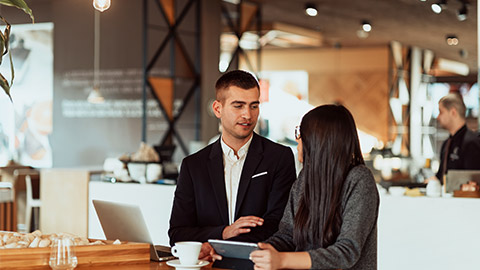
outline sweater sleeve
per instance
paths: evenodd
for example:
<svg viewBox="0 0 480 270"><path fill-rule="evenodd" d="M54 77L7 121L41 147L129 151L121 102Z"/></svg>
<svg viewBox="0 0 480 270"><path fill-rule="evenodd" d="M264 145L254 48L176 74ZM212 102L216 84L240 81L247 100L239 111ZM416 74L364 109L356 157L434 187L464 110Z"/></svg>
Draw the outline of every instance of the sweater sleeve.
<svg viewBox="0 0 480 270"><path fill-rule="evenodd" d="M278 153L278 162L277 166L273 172L274 173L273 182L267 202L267 208L262 217L264 221L262 226L255 227L251 228L251 233L242 234L236 237L227 240L250 242L254 242L263 241L271 236L278 231L280 222L282 218L282 215L285 211L292 185L295 181L295 167L293 154L290 148L284 147L281 153Z"/></svg>
<svg viewBox="0 0 480 270"><path fill-rule="evenodd" d="M343 191L343 198L342 202L343 206L342 220L342 224L339 236L334 244L325 248L321 248L307 251L310 255L312 263L312 269L348 269L355 265L362 255L362 250L367 239L371 233L376 233L376 227L378 214L379 198L374 179L370 171L365 166L358 166L353 168L347 177Z"/></svg>

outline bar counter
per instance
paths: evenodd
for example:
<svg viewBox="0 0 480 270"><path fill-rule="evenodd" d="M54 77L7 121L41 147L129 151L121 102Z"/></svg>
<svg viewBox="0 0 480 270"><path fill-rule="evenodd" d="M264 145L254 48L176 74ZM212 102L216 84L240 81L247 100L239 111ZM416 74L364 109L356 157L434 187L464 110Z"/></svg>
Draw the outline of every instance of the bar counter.
<svg viewBox="0 0 480 270"><path fill-rule="evenodd" d="M477 230L480 226L480 199L462 198L439 198L394 196L386 194L381 196L378 221L378 269L398 270L409 269L435 269L439 270L460 269L479 269L478 254L480 247L480 235ZM47 182L52 182L57 178L59 183L51 183L44 188L43 193L53 186L57 189L62 188L60 192L53 192L54 196L44 196L45 200L51 199L51 203L42 204L40 219L51 218L51 226L40 228L44 233L67 232L76 233L66 221L73 221L74 225L82 224L83 229L75 234L95 239L104 239L104 235L92 204L91 200L96 199L135 204L140 206L154 243L158 245L169 245L167 233L175 186L129 184L123 183L110 183L90 181L88 174L77 175L70 172L63 174L63 170L50 170L51 174ZM66 197L65 201L78 203L82 211L72 211L70 206L68 211L60 212L58 200L59 195ZM149 269L174 269L162 264L155 263L143 266ZM63 188L64 183L81 184L79 188ZM83 198L77 199L80 190Z"/></svg>
<svg viewBox="0 0 480 270"><path fill-rule="evenodd" d="M414 197L383 195L380 200L380 210L378 222L378 269L398 270L409 269L434 269L439 270L462 269L480 269L480 263L478 259L478 252L480 248L480 235L477 230L480 226L480 199L467 198L419 197Z"/></svg>

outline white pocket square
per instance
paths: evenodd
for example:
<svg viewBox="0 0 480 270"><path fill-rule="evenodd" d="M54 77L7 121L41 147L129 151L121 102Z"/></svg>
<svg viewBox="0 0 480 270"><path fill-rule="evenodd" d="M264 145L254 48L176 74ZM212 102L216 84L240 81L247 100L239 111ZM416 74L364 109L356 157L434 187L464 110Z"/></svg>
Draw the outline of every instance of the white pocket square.
<svg viewBox="0 0 480 270"><path fill-rule="evenodd" d="M252 179L260 176L268 174L267 173L267 171L266 171L264 172L263 172L256 174L252 176Z"/></svg>

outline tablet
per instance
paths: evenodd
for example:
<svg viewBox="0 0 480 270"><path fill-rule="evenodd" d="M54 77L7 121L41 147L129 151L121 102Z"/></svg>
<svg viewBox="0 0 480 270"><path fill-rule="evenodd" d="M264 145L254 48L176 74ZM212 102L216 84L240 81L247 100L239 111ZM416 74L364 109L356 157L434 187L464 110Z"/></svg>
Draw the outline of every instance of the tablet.
<svg viewBox="0 0 480 270"><path fill-rule="evenodd" d="M258 245L254 243L241 242L235 241L219 240L209 239L208 241L214 249L216 253L224 257L234 258L241 259L245 259L249 260L250 254L253 250L258 250Z"/></svg>

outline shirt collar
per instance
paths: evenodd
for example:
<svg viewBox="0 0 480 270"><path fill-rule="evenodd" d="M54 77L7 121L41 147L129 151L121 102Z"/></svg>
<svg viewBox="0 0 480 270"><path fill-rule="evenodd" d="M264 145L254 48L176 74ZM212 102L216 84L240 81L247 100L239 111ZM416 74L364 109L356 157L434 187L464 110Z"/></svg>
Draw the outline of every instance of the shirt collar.
<svg viewBox="0 0 480 270"><path fill-rule="evenodd" d="M238 158L235 156L234 151L234 150L227 145L223 140L223 135L220 140L221 141L221 145L224 156L227 156L233 160L236 160L241 158L247 154L248 150L249 147L253 138L253 133L252 135L248 141L238 150Z"/></svg>
<svg viewBox="0 0 480 270"><path fill-rule="evenodd" d="M453 140L457 140L464 137L462 136L466 133L467 129L466 125L464 125L452 136L451 134L450 136Z"/></svg>

